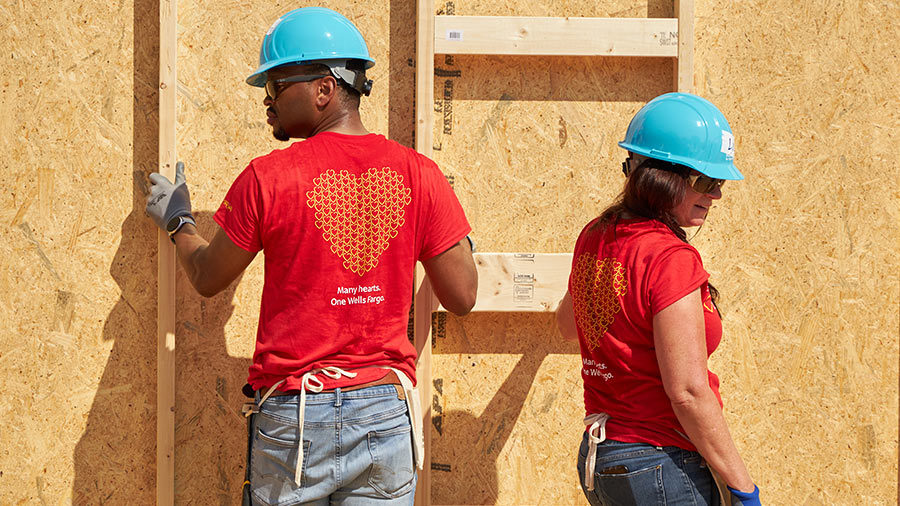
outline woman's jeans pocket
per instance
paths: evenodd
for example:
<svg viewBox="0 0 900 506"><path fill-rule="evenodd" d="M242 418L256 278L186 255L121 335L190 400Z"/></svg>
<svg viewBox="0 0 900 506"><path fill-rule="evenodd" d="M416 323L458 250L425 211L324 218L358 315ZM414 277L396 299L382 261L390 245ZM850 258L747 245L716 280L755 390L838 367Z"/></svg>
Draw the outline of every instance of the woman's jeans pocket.
<svg viewBox="0 0 900 506"><path fill-rule="evenodd" d="M579 479L586 497L592 506L697 505L719 505L718 496L711 474L698 453L673 447L660 447L639 443L625 443L609 439L598 445L594 476L594 491L584 489L584 474L587 451L587 439L583 437L578 460Z"/></svg>
<svg viewBox="0 0 900 506"><path fill-rule="evenodd" d="M368 480L370 486L387 498L396 498L408 493L412 486L415 475L411 443L411 427L408 422L403 425L392 429L372 431L368 433L368 447L373 463Z"/></svg>
<svg viewBox="0 0 900 506"><path fill-rule="evenodd" d="M665 504L665 494L662 483L662 464L650 464L648 467L625 473L599 471L595 477L595 488L605 499L607 504L626 506L660 505Z"/></svg>

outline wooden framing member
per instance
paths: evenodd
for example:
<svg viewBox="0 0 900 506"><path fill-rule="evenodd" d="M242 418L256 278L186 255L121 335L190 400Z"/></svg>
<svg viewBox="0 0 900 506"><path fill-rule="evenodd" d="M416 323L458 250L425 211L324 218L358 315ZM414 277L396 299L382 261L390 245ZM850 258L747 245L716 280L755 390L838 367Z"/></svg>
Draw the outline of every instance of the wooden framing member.
<svg viewBox="0 0 900 506"><path fill-rule="evenodd" d="M157 505L169 506L174 504L175 398L175 267L176 259L174 247L166 233L160 229L158 236L158 326L157 339L158 343L157 364L157 458L156 465ZM171 180L175 180L176 146L176 91L177 87L176 64L177 59L176 0L160 0L159 9L160 20L159 87L159 141L158 150L159 172Z"/></svg>
<svg viewBox="0 0 900 506"><path fill-rule="evenodd" d="M418 352L417 375L417 383L422 411L420 420L424 435L424 469L419 473L415 495L415 503L421 505L429 505L431 501L431 484L430 480L431 448L430 434L432 397L431 384L431 318L434 296L420 263L416 269L416 285L417 290L414 301L414 345ZM432 157L433 139L432 124L433 118L434 28L434 0L417 0L416 76L415 107L416 128L415 141L416 150L428 157Z"/></svg>
<svg viewBox="0 0 900 506"><path fill-rule="evenodd" d="M677 54L674 63L674 82L673 87L675 91L691 93L693 89L693 64L694 42L694 23L693 14L694 0L675 0L675 12L678 17L678 23L677 27L678 39Z"/></svg>
<svg viewBox="0 0 900 506"><path fill-rule="evenodd" d="M435 16L434 0L417 0L416 101L416 150L427 156L432 157L434 104L433 95L434 54L550 55L673 57L673 87L676 91L691 92L693 82L693 0L674 0L676 18L576 18L469 16ZM477 255L479 274L479 291L475 311L554 311L565 290L572 255L486 253ZM438 305L420 267L417 271L420 288L416 295L414 322L416 347L420 352L417 374L423 410L423 428L425 432L425 464L417 484L416 505L431 505L430 454L431 399L431 313ZM530 256L531 270L525 270L522 262Z"/></svg>
<svg viewBox="0 0 900 506"><path fill-rule="evenodd" d="M568 276L571 268L572 253L475 253L475 260L479 278L479 283L476 302L472 312L554 312L567 289ZM439 311L446 311L435 298L430 306Z"/></svg>
<svg viewBox="0 0 900 506"><path fill-rule="evenodd" d="M543 55L620 56L677 57L677 43L678 20L670 18L606 18L451 16L435 16L434 48L435 54Z"/></svg>

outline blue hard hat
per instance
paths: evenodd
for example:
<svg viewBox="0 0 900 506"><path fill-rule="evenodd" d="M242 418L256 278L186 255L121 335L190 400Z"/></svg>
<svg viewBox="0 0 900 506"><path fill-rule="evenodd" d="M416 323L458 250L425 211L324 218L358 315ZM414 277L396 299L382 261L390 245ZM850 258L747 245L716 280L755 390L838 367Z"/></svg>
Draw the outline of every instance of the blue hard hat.
<svg viewBox="0 0 900 506"><path fill-rule="evenodd" d="M638 111L629 124L624 140L617 144L623 148L633 153L690 167L711 178L731 180L742 180L743 176L734 165L734 137L731 129L723 114L709 101L693 94L683 93L668 93L653 99Z"/></svg>
<svg viewBox="0 0 900 506"><path fill-rule="evenodd" d="M262 42L259 57L259 68L245 80L248 84L258 87L264 87L267 80L267 71L282 65L298 65L320 63L328 65L333 71L340 70L334 74L354 86L354 76L360 74L364 76L365 70L374 66L375 62L370 56L364 38L354 24L345 17L330 9L319 7L306 7L290 11L276 20L268 30ZM346 69L350 60L360 61L357 65L349 65L351 70Z"/></svg>

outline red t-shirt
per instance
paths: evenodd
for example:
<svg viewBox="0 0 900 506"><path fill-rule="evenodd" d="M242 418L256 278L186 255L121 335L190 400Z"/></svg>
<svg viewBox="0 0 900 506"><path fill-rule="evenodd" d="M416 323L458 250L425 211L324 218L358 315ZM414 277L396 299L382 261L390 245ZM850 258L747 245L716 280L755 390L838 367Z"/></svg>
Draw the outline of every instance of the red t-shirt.
<svg viewBox="0 0 900 506"><path fill-rule="evenodd" d="M585 407L588 414L606 412L610 417L605 429L608 438L624 442L641 442L659 446L673 446L696 451L676 417L664 389L655 351L652 320L654 315L699 287L704 308L707 355L711 354L720 343L722 331L720 316L711 301L707 281L709 277L695 248L683 242L662 223L648 220L619 220L617 226L596 226L596 219L585 227L577 240L568 288L572 296L581 352ZM709 384L721 404L718 377L708 370Z"/></svg>
<svg viewBox="0 0 900 506"><path fill-rule="evenodd" d="M383 377L388 371L373 366L391 366L403 371L415 382L415 349L406 336L412 293L415 261L429 259L456 244L471 230L456 196L436 164L425 156L376 134L357 136L326 132L253 160L234 182L214 218L236 245L250 252L265 251L265 275L256 345L248 381L254 389L262 389L288 377L281 390L300 389L302 374L317 367L336 366L359 374L354 378L331 379L319 374L326 388L361 384Z"/></svg>

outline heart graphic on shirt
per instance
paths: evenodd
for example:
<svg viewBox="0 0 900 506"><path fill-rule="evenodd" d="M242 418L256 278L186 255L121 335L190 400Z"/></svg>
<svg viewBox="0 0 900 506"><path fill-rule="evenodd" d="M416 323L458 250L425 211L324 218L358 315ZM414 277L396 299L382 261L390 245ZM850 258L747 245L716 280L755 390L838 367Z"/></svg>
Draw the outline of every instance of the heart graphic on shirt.
<svg viewBox="0 0 900 506"><path fill-rule="evenodd" d="M619 297L627 293L627 283L624 266L614 258L598 259L595 254L585 253L578 257L573 265L571 291L576 322L586 340L590 350L597 348L602 337L612 323L616 314L620 311Z"/></svg>
<svg viewBox="0 0 900 506"><path fill-rule="evenodd" d="M358 177L345 170L336 171L329 169L313 180L313 189L307 192L307 205L315 211L315 226L322 231L324 239L329 242L331 251L342 259L345 268L361 276L376 266L380 257L404 223L405 208L411 201L411 190L403 184L403 176L388 167L379 169L371 168Z"/></svg>

